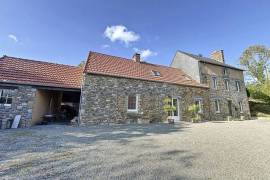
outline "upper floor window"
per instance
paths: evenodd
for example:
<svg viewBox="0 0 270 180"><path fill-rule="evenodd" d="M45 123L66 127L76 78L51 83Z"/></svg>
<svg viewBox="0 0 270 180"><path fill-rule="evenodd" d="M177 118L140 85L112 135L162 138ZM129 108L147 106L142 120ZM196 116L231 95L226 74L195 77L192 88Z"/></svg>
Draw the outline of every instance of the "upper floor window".
<svg viewBox="0 0 270 180"><path fill-rule="evenodd" d="M229 80L227 79L224 80L225 89L229 91Z"/></svg>
<svg viewBox="0 0 270 180"><path fill-rule="evenodd" d="M238 81L236 81L236 91L239 92L240 92L240 87L241 89L240 85L240 82Z"/></svg>
<svg viewBox="0 0 270 180"><path fill-rule="evenodd" d="M158 71L152 70L153 75L156 76L161 76L160 72Z"/></svg>
<svg viewBox="0 0 270 180"><path fill-rule="evenodd" d="M212 77L213 89L217 89L217 78L216 77Z"/></svg>
<svg viewBox="0 0 270 180"><path fill-rule="evenodd" d="M138 96L136 95L129 95L128 98L128 111L136 111L134 112L138 111Z"/></svg>
<svg viewBox="0 0 270 180"><path fill-rule="evenodd" d="M243 106L242 101L239 101L239 107L241 114L243 111Z"/></svg>
<svg viewBox="0 0 270 180"><path fill-rule="evenodd" d="M195 102L195 106L196 104L199 108L199 113L203 113L202 103L202 99L196 99Z"/></svg>
<svg viewBox="0 0 270 180"><path fill-rule="evenodd" d="M0 89L0 104L3 104L5 106L11 106L12 102L12 90L10 89Z"/></svg>
<svg viewBox="0 0 270 180"><path fill-rule="evenodd" d="M203 84L207 84L207 77L208 76L204 75L202 77L202 82Z"/></svg>
<svg viewBox="0 0 270 180"><path fill-rule="evenodd" d="M223 73L226 77L228 74L228 69L226 68L223 69Z"/></svg>
<svg viewBox="0 0 270 180"><path fill-rule="evenodd" d="M216 113L220 113L220 101L221 100L217 99L215 101L215 109Z"/></svg>

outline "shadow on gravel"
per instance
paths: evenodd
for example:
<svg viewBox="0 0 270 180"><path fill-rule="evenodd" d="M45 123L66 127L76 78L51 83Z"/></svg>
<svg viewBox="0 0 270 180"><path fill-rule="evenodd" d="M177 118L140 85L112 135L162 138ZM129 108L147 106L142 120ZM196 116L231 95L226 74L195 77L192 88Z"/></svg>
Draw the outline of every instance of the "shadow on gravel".
<svg viewBox="0 0 270 180"><path fill-rule="evenodd" d="M145 125L133 124L129 125L96 126L90 127L76 127L56 125L38 126L28 129L8 130L3 132L0 136L1 139L0 144L0 166L2 162L2 170L0 170L0 177L7 178L13 178L20 177L28 179L58 178L69 179L76 179L81 178L94 179L98 177L102 179L138 179L143 178L158 179L162 177L170 179L190 179L179 172L179 170L186 170L192 166L192 161L201 155L195 154L176 146L165 147L161 144L153 142L153 138L144 138L141 140L138 138L159 135L169 135L172 133L177 133L181 134L189 126L185 124L177 124L173 125L167 124L149 124ZM130 142L136 141L135 144Z"/></svg>
<svg viewBox="0 0 270 180"><path fill-rule="evenodd" d="M117 142L126 144L134 138L138 138L146 136L162 134L168 134L176 132L180 132L189 127L187 125L177 124L173 125L169 124L163 124L159 123L161 124L146 124L142 125L138 124L120 125L104 126L96 126L88 128L77 128L79 129L74 128L73 130L69 131L65 131L63 134L65 138L69 139L69 141L71 141L89 144L95 143L101 141L119 141Z"/></svg>

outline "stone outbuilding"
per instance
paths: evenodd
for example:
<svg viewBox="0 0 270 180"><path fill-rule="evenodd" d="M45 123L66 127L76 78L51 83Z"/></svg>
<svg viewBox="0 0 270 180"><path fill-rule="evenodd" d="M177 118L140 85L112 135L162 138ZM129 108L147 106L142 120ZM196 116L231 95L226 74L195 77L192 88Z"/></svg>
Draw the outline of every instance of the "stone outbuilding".
<svg viewBox="0 0 270 180"><path fill-rule="evenodd" d="M61 113L61 108L68 106L74 106L75 109L79 110L80 94L82 78L82 68L65 65L25 59L6 56L3 56L0 60L0 127L3 129L8 127L16 115L21 115L21 119L19 127L29 127L29 126L41 123L45 115L50 115L54 122L55 121L60 118L55 117Z"/></svg>

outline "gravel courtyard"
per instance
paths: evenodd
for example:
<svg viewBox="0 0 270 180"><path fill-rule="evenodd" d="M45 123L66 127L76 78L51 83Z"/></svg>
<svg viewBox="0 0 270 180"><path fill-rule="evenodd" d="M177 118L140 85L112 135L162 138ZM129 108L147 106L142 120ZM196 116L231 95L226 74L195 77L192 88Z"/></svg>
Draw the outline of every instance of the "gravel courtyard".
<svg viewBox="0 0 270 180"><path fill-rule="evenodd" d="M61 125L38 126L28 129L0 130L0 179L220 179L270 179L270 121L264 120L249 120L251 121L219 122L209 122L196 124L184 123L177 125L160 124L99 126L88 128L79 128Z"/></svg>

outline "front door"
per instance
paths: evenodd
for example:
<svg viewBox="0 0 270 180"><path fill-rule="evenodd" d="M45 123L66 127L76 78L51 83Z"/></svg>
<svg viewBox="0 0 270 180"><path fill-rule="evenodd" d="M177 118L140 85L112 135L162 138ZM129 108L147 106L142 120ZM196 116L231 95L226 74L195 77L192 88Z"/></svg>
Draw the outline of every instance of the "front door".
<svg viewBox="0 0 270 180"><path fill-rule="evenodd" d="M179 102L177 98L172 98L172 106L176 107L176 108L172 113L172 114L171 118L174 119L174 122L179 122L180 121L179 108Z"/></svg>
<svg viewBox="0 0 270 180"><path fill-rule="evenodd" d="M228 100L228 106L229 116L232 116L232 101L230 100Z"/></svg>

